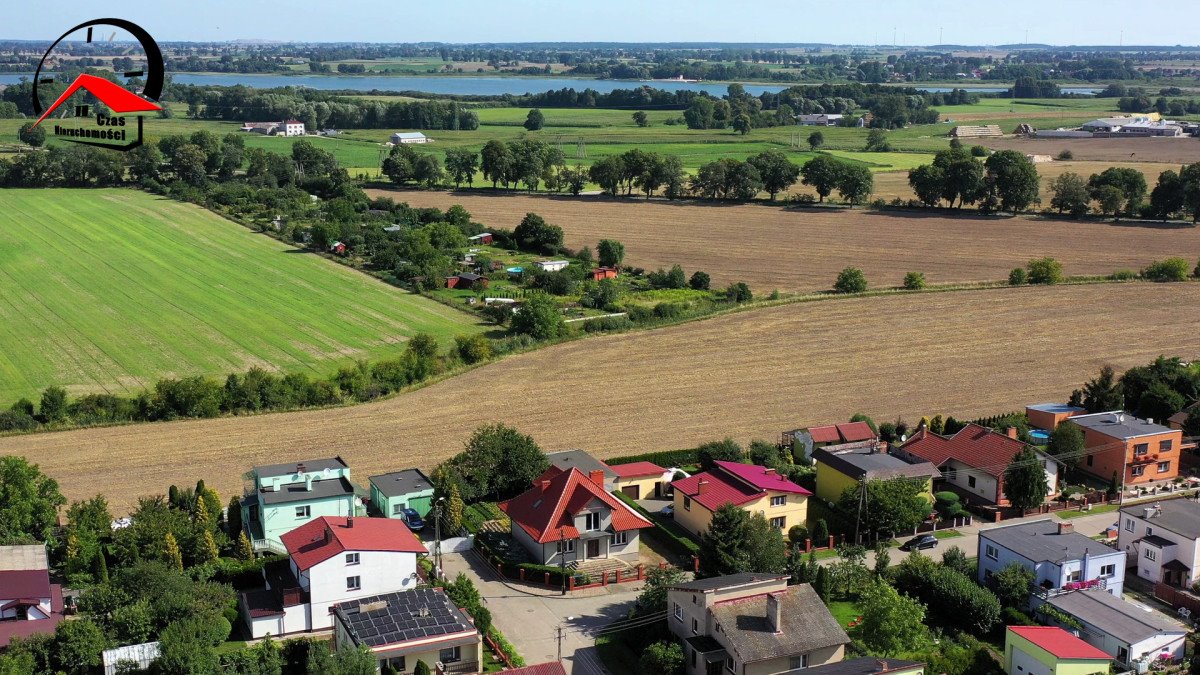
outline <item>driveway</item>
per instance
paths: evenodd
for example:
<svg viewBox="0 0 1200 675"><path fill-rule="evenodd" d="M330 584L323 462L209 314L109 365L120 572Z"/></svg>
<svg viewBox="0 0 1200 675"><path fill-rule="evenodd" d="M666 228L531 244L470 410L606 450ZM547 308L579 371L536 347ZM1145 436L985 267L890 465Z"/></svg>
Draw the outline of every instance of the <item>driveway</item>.
<svg viewBox="0 0 1200 675"><path fill-rule="evenodd" d="M956 528L963 536L939 540L938 546L934 549L922 551L924 555L940 560L942 553L955 545L963 550L968 558L977 558L979 532L998 527L1049 518L1059 522L1073 523L1075 531L1090 537L1100 535L1111 525L1118 520L1118 512L1106 512L1093 515L1077 517L1069 520L1062 520L1051 514L1039 516L1034 515L1023 519L981 524L977 518L973 526ZM909 554L892 547L889 551L891 565L895 565L906 559ZM873 567L875 559L874 551L869 551L866 560L867 567ZM835 556L819 560L820 564L827 565L835 562L839 559ZM900 536L899 541L906 541L908 537Z"/></svg>
<svg viewBox="0 0 1200 675"><path fill-rule="evenodd" d="M607 671L603 667L594 647L595 632L616 620L626 617L643 584L637 582L617 584L605 588L581 590L564 596L555 590L503 580L473 552L458 554L446 554L443 558L444 568L451 579L461 571L473 579L492 615L493 623L513 645L529 665L552 661L557 658L557 627L562 626L562 648L563 664L568 673L580 675L605 675Z"/></svg>

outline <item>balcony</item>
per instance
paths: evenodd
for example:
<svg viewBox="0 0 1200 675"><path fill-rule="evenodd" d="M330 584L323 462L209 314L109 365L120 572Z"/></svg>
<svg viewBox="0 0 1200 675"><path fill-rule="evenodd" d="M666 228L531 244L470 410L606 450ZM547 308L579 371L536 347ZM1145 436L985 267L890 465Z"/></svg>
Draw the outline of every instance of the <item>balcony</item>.
<svg viewBox="0 0 1200 675"><path fill-rule="evenodd" d="M481 672L480 663L476 661L461 661L453 663L445 664L438 662L436 665L436 671L437 675L444 675L470 673L477 673Z"/></svg>
<svg viewBox="0 0 1200 675"><path fill-rule="evenodd" d="M1037 584L1030 585L1033 594L1041 599L1045 600L1075 591L1097 588L1102 590L1107 589L1107 577L1103 577L1093 580L1068 582L1061 587L1057 588L1045 588Z"/></svg>

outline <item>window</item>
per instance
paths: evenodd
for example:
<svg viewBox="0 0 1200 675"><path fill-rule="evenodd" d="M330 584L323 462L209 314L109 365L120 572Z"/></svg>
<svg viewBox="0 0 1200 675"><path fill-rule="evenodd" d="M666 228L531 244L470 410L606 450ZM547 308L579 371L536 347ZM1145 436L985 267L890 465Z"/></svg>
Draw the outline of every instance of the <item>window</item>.
<svg viewBox="0 0 1200 675"><path fill-rule="evenodd" d="M789 668L792 669L800 669L808 667L808 654L797 656L790 657Z"/></svg>
<svg viewBox="0 0 1200 675"><path fill-rule="evenodd" d="M311 507L307 505L303 506L299 506L295 507L295 514L296 518L306 518L310 517L311 513Z"/></svg>
<svg viewBox="0 0 1200 675"><path fill-rule="evenodd" d="M1172 449L1173 441L1169 439L1159 441L1159 452L1170 452Z"/></svg>
<svg viewBox="0 0 1200 675"><path fill-rule="evenodd" d="M1148 443L1139 443L1134 446L1134 452L1135 456L1143 456L1148 454Z"/></svg>
<svg viewBox="0 0 1200 675"><path fill-rule="evenodd" d="M1140 476L1144 475L1145 465L1139 465L1131 468L1131 476Z"/></svg>
<svg viewBox="0 0 1200 675"><path fill-rule="evenodd" d="M998 549L994 546L988 543L985 547L985 554L987 558L994 560L998 560Z"/></svg>
<svg viewBox="0 0 1200 675"><path fill-rule="evenodd" d="M1094 462L1094 458L1092 455L1088 455L1086 459L1086 465L1090 467L1091 465L1092 467Z"/></svg>
<svg viewBox="0 0 1200 675"><path fill-rule="evenodd" d="M611 538L611 544L615 546L625 545L628 541L628 532L618 532L613 534Z"/></svg>
<svg viewBox="0 0 1200 675"><path fill-rule="evenodd" d="M692 620L692 632L693 634L697 634L699 633L698 626L698 621L695 617Z"/></svg>
<svg viewBox="0 0 1200 675"><path fill-rule="evenodd" d="M683 614L682 607L678 603L674 603L674 612L673 610L674 617L678 620L682 620Z"/></svg>
<svg viewBox="0 0 1200 675"><path fill-rule="evenodd" d="M770 524L774 527L781 529L786 529L786 517L775 517L770 519Z"/></svg>
<svg viewBox="0 0 1200 675"><path fill-rule="evenodd" d="M1125 531L1130 532L1135 532L1135 522L1131 519L1126 519L1125 526Z"/></svg>
<svg viewBox="0 0 1200 675"><path fill-rule="evenodd" d="M449 663L453 663L461 661L461 647L456 646L451 648L443 649L439 651L439 661L445 664Z"/></svg>
<svg viewBox="0 0 1200 675"><path fill-rule="evenodd" d="M1149 526L1146 527L1146 533L1145 531L1146 536L1149 536L1153 534L1153 528Z"/></svg>
<svg viewBox="0 0 1200 675"><path fill-rule="evenodd" d="M1157 560L1157 549L1147 547L1144 553L1144 557L1148 560L1153 562Z"/></svg>
<svg viewBox="0 0 1200 675"><path fill-rule="evenodd" d="M592 531L600 529L601 514L593 512L585 513L585 530Z"/></svg>
<svg viewBox="0 0 1200 675"><path fill-rule="evenodd" d="M560 554L565 552L568 553L573 553L575 549L575 540L571 539L567 540L558 542L557 550Z"/></svg>
<svg viewBox="0 0 1200 675"><path fill-rule="evenodd" d="M345 556L345 561L346 565L358 565L360 562L360 553L356 552L351 553L347 553Z"/></svg>
<svg viewBox="0 0 1200 675"><path fill-rule="evenodd" d="M690 511L691 501L690 497L685 495L683 498L683 505L684 509Z"/></svg>
<svg viewBox="0 0 1200 675"><path fill-rule="evenodd" d="M726 668L731 672L736 672L734 664L734 661L732 657L727 657Z"/></svg>
<svg viewBox="0 0 1200 675"><path fill-rule="evenodd" d="M1158 473L1166 473L1170 471L1171 463L1170 461L1164 461L1157 464L1157 469Z"/></svg>
<svg viewBox="0 0 1200 675"><path fill-rule="evenodd" d="M385 665L397 672L404 672L406 669L405 656L400 656L398 657L392 657L381 661L381 670Z"/></svg>
<svg viewBox="0 0 1200 675"><path fill-rule="evenodd" d="M346 590L351 591L361 590L361 580L360 576L350 576L346 578Z"/></svg>
<svg viewBox="0 0 1200 675"><path fill-rule="evenodd" d="M771 499L771 506L784 506L787 502L787 496L773 496Z"/></svg>
<svg viewBox="0 0 1200 675"><path fill-rule="evenodd" d="M393 509L392 511L393 515L401 515L405 509L405 505L401 503L393 504Z"/></svg>
<svg viewBox="0 0 1200 675"><path fill-rule="evenodd" d="M1109 564L1107 565L1103 565L1100 569L1100 577L1106 578L1115 576L1115 564Z"/></svg>
<svg viewBox="0 0 1200 675"><path fill-rule="evenodd" d="M1081 580L1081 571L1076 570L1067 574L1067 582L1077 582Z"/></svg>
<svg viewBox="0 0 1200 675"><path fill-rule="evenodd" d="M976 477L974 476L968 476L968 483L969 487L975 487L976 485Z"/></svg>

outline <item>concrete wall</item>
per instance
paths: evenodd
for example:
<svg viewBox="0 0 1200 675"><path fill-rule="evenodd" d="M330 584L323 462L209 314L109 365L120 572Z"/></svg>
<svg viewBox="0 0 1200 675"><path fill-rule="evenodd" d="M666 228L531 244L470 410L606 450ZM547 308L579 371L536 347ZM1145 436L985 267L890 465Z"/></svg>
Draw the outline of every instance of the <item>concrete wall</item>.
<svg viewBox="0 0 1200 675"><path fill-rule="evenodd" d="M816 497L828 502L837 502L846 489L855 487L859 484L855 479L817 460L815 464Z"/></svg>

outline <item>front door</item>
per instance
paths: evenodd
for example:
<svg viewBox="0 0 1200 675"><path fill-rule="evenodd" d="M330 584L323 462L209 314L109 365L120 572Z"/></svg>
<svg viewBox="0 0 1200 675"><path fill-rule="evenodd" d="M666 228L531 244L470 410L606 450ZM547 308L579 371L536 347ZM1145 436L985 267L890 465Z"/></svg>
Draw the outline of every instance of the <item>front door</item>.
<svg viewBox="0 0 1200 675"><path fill-rule="evenodd" d="M586 558L595 558L600 556L600 539L592 539L587 541L586 554Z"/></svg>

